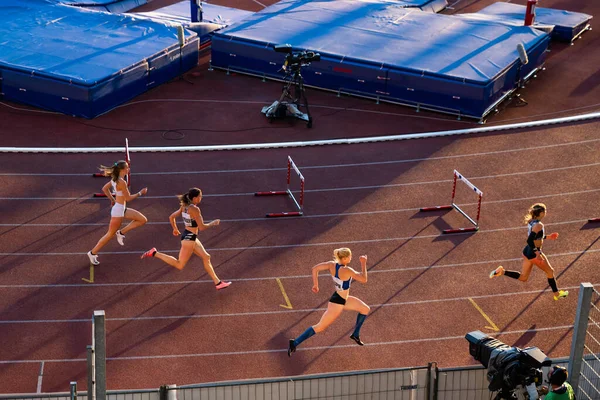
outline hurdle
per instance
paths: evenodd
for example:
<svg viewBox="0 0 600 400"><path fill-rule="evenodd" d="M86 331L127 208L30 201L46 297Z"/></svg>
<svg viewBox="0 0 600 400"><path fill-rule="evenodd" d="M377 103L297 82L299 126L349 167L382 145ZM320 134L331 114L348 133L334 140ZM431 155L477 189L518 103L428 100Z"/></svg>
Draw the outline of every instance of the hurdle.
<svg viewBox="0 0 600 400"><path fill-rule="evenodd" d="M287 175L287 189L282 191L265 191L255 192L255 196L264 196L287 195L292 199L298 211L268 213L264 217L271 218L283 217L302 216L303 214L305 184L305 180L299 169L290 156L288 156ZM292 169L296 173L300 180L300 190L299 199L297 200L290 188L292 173Z"/></svg>
<svg viewBox="0 0 600 400"><path fill-rule="evenodd" d="M588 223L596 223L600 222L600 218L590 218L589 220L588 218Z"/></svg>
<svg viewBox="0 0 600 400"><path fill-rule="evenodd" d="M456 170L454 170L453 186L451 200L451 204L447 205L420 208L420 212L438 211L455 209L457 211L467 219L470 223L474 225L473 227L449 229L442 230L442 233L447 234L456 233L475 232L479 230L479 222L481 211L481 207L483 192L475 186L466 178ZM455 199L457 182L462 182L478 195L478 199L477 214L475 219L472 218L455 203Z"/></svg>
<svg viewBox="0 0 600 400"><path fill-rule="evenodd" d="M131 166L131 161L129 151L128 140L126 137L125 142L125 160L129 166L130 168ZM126 178L127 186L130 187L131 185L131 169L127 174ZM106 197L106 195L102 192L98 193L93 193L93 197L97 198L102 197ZM104 174L100 172L101 173L95 173L91 176L96 177L100 177L105 178Z"/></svg>

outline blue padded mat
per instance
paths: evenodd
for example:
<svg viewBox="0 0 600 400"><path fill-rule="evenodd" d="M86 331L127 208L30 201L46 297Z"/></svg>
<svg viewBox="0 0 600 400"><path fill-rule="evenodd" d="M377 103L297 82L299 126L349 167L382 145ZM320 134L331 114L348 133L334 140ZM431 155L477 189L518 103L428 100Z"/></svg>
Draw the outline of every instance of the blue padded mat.
<svg viewBox="0 0 600 400"><path fill-rule="evenodd" d="M212 63L215 67L277 78L282 78L278 71L283 61L283 55L272 50L271 45L289 43L296 49L307 49L321 52L322 61L311 64L304 74L307 84L327 89L387 98L391 101L423 103L441 110L446 109L471 116L479 117L487 113L492 105L514 88L517 75L524 77L544 63L549 35L529 27L513 26L486 21L473 21L407 8L392 2L344 0L328 1L284 0L214 34L212 46ZM520 66L517 43L522 43L529 54L530 64Z"/></svg>
<svg viewBox="0 0 600 400"><path fill-rule="evenodd" d="M83 7L98 11L103 11L115 13L124 13L147 3L147 0L56 0L54 1L62 4Z"/></svg>
<svg viewBox="0 0 600 400"><path fill-rule="evenodd" d="M570 42L579 36L583 31L589 27L589 22L593 17L587 14L547 8L536 7L535 12L535 21L534 25L548 25L555 26L551 37L554 39ZM523 23L526 10L525 6L509 3L501 2L497 2L481 10L475 14L487 15L499 18L508 21L514 21L522 25Z"/></svg>
<svg viewBox="0 0 600 400"><path fill-rule="evenodd" d="M194 32L185 32L186 41L183 47L179 46L176 27L145 19L88 10L84 8L68 6L42 0L6 0L0 4L0 37L3 43L0 59L0 67L3 71L3 91L7 99L18 101L79 116L93 117L147 90L176 76L198 64L198 38Z"/></svg>

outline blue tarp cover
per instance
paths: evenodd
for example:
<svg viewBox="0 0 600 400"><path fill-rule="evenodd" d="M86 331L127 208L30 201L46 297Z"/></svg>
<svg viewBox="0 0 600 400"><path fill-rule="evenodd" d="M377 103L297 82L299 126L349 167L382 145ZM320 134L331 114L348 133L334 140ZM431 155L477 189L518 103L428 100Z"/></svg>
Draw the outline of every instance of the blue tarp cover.
<svg viewBox="0 0 600 400"><path fill-rule="evenodd" d="M547 34L525 26L509 26L492 22L464 20L450 16L430 13L388 2L339 0L333 1L312 1L284 0L274 5L216 33L219 36L230 36L238 40L256 43L281 44L290 43L294 48L315 50L345 60L358 60L375 65L395 66L402 69L484 84L492 80L518 58L517 43L523 43L526 49L534 46L547 38Z"/></svg>
<svg viewBox="0 0 600 400"><path fill-rule="evenodd" d="M2 45L0 56L0 67L13 68L68 81L90 86L107 79L159 52L178 43L176 27L157 23L151 20L135 18L131 16L89 11L83 8L67 6L41 0L3 0L0 4L0 41ZM190 32L186 32L187 38L196 34Z"/></svg>

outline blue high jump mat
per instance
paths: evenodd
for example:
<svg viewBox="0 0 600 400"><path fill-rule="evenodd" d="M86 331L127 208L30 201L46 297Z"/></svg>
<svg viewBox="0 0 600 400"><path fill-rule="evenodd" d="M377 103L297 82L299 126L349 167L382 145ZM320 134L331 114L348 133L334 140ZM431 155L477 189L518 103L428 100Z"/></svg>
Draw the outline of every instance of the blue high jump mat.
<svg viewBox="0 0 600 400"><path fill-rule="evenodd" d="M72 115L93 118L140 94L185 72L198 64L198 37L195 33L184 30L183 46L179 43L177 26L129 16L87 10L83 8L63 5L43 0L3 0L0 4L0 36L3 45L0 54L0 70L3 77L1 91L6 99Z"/></svg>
<svg viewBox="0 0 600 400"><path fill-rule="evenodd" d="M590 22L593 16L587 14L555 9L535 7L535 16L534 27L539 26L552 26L552 39L567 42L571 42L577 38L591 27ZM481 15L493 16L506 21L515 21L523 25L526 7L516 4L501 2L497 2L475 13Z"/></svg>
<svg viewBox="0 0 600 400"><path fill-rule="evenodd" d="M93 10L100 11L104 11L114 13L123 13L145 4L147 3L147 0L56 0L54 1L62 4L83 7Z"/></svg>
<svg viewBox="0 0 600 400"><path fill-rule="evenodd" d="M529 27L517 26L484 20L470 20L408 8L397 2L374 0L363 1L359 0L284 0L241 21L213 34L211 50L212 67L280 80L283 74L279 72L285 56L273 50L273 45L290 43L295 50L313 50L321 53L321 60L303 68L304 84L314 87L463 116L482 119L543 65L550 37L548 33ZM527 65L520 61L517 44L522 44L528 56Z"/></svg>
<svg viewBox="0 0 600 400"><path fill-rule="evenodd" d="M202 22L191 23L191 9L189 0L185 0L150 12L131 13L132 15L150 18L160 21L178 23L182 25L186 28L197 33L200 38L200 45L202 46L210 42L211 33L240 21L253 14L254 12L227 7L215 5L204 2L202 5L203 12L202 17Z"/></svg>

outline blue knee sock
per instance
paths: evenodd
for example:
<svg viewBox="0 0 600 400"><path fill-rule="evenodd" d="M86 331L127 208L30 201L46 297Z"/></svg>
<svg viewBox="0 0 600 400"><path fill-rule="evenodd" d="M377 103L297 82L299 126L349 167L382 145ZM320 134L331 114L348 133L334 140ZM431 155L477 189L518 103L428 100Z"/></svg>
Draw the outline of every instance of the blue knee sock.
<svg viewBox="0 0 600 400"><path fill-rule="evenodd" d="M355 329L352 336L359 337L359 335L361 327L365 320L367 316L367 315L359 313L357 317Z"/></svg>
<svg viewBox="0 0 600 400"><path fill-rule="evenodd" d="M315 334L315 332L312 326L307 329L306 329L304 333L301 334L298 338L294 340L294 345L297 346L304 341L311 337Z"/></svg>

